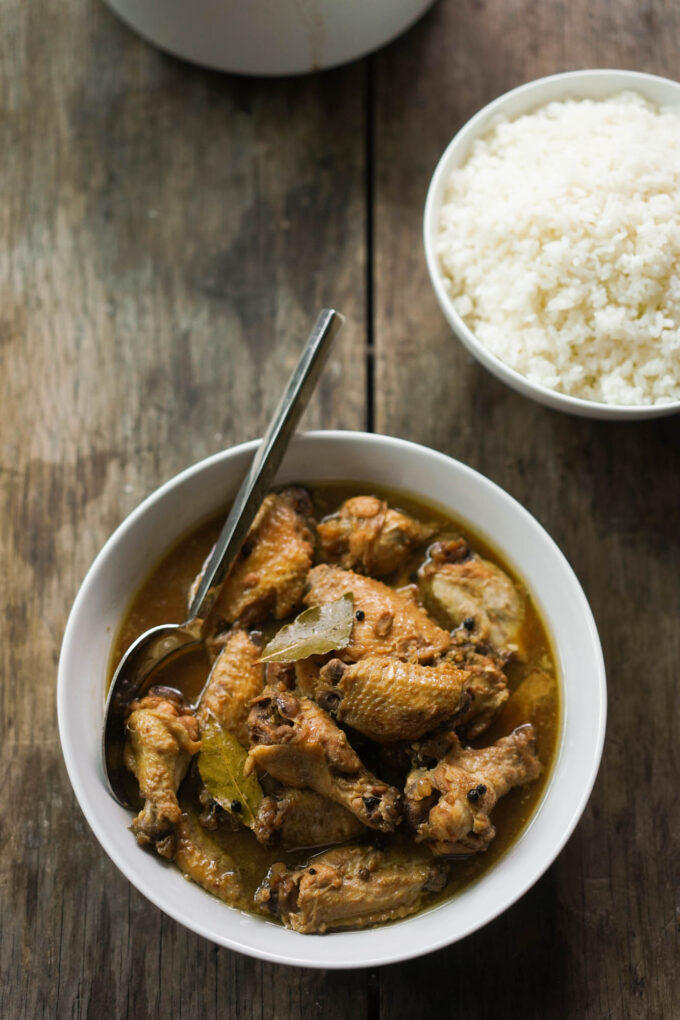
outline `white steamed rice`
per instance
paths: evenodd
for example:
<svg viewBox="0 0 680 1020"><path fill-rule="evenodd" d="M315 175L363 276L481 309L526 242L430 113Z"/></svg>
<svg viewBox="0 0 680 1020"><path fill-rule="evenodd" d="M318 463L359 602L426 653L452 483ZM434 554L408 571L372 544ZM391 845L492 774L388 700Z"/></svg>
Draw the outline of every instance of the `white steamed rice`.
<svg viewBox="0 0 680 1020"><path fill-rule="evenodd" d="M513 121L499 120L486 136L475 143L465 164L450 174L440 218L438 256L455 307L484 346L531 381L576 397L618 405L652 405L680 399L680 111L656 108L636 93L624 92L603 101L579 100L557 101Z"/></svg>

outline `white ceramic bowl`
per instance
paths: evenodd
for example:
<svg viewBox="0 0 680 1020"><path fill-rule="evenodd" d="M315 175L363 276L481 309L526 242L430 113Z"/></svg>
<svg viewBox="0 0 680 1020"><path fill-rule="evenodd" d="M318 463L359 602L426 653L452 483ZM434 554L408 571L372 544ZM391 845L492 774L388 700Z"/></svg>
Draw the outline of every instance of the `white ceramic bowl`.
<svg viewBox="0 0 680 1020"><path fill-rule="evenodd" d="M103 781L100 747L107 665L114 635L133 593L167 549L191 528L219 510L234 495L257 444L250 442L207 459L179 474L147 498L118 528L94 561L75 600L64 637L58 676L58 715L63 754L78 801L99 842L117 866L144 895L181 924L223 946L278 963L327 968L375 966L417 956L460 939L497 916L524 893L548 867L564 845L584 809L598 769L603 743L606 708L606 686L602 655L595 624L583 591L561 552L536 520L505 492L473 470L433 450L397 439L352 432L322 432L300 435L291 445L277 482L347 479L390 486L430 499L465 520L500 550L528 585L552 636L564 693L562 727L554 770L536 813L521 837L482 879L451 900L413 917L379 929L319 936L294 933L266 920L228 907L137 846L129 828L131 815L112 800Z"/></svg>
<svg viewBox="0 0 680 1020"><path fill-rule="evenodd" d="M549 407L586 417L630 420L663 416L680 411L680 401L659 405L620 406L590 401L563 394L531 381L507 365L480 343L455 308L447 291L436 251L439 216L450 172L467 160L473 141L485 135L498 115L512 119L553 101L569 98L603 99L624 90L634 90L658 105L680 105L680 84L671 80L647 74L621 70L586 70L558 74L533 81L510 91L484 107L465 124L452 140L439 161L429 186L424 213L424 242L428 271L441 308L455 335L485 367L515 390Z"/></svg>
<svg viewBox="0 0 680 1020"><path fill-rule="evenodd" d="M358 58L385 44L403 32L433 4L434 0L281 0L166 0L162 3L137 0L105 0L109 7L146 40L175 55L206 67L247 75L289 75L321 70Z"/></svg>

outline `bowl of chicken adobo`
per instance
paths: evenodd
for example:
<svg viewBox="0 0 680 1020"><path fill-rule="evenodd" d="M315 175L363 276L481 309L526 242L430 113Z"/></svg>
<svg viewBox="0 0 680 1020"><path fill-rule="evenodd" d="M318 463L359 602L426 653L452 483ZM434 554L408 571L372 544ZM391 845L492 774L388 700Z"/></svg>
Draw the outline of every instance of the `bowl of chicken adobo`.
<svg viewBox="0 0 680 1020"><path fill-rule="evenodd" d="M333 968L375 965L416 956L460 939L500 914L531 886L560 852L585 807L601 757L606 709L605 674L595 623L579 583L557 546L525 509L485 477L433 450L392 438L359 433L321 432L301 435L292 443L273 489L265 499L205 625L203 646L162 666L121 723L131 811L111 799L103 774L99 748L106 691L119 658L140 633L162 621L183 619L229 504L257 445L247 443L194 465L156 491L121 524L94 561L71 611L59 663L58 706L63 753L74 789L93 832L118 867L145 896L182 924L221 945L279 963Z"/></svg>

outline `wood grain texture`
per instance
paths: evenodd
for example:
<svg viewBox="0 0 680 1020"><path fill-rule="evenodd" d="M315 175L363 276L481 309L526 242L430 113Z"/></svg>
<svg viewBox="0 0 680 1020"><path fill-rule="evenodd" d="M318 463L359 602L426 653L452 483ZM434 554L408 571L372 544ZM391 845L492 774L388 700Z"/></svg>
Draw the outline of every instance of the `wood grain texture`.
<svg viewBox="0 0 680 1020"><path fill-rule="evenodd" d="M107 859L82 818L63 767L56 728L55 676L61 636L76 589L96 551L120 520L157 484L204 455L261 433L321 304L336 302L348 319L306 418L308 425L364 427L365 268L364 165L365 68L357 66L321 77L280 82L250 82L200 71L155 53L124 28L97 2L39 0L31 7L12 0L3 5L0 62L2 181L0 268L0 574L2 578L2 855L0 859L0 1016L10 1018L116 1016L342 1017L362 1010L367 976L348 986L341 978L272 967L214 947L171 922L136 892Z"/></svg>
<svg viewBox="0 0 680 1020"><path fill-rule="evenodd" d="M451 338L427 281L419 231L428 178L448 139L475 110L507 88L545 73L586 66L624 66L675 75L680 54L680 13L668 1L442 0L411 33L368 61L318 77L256 82L203 72L155 53L118 24L97 0L5 0L0 37L0 150L4 154L0 211L0 609L2 617L0 889L0 1017L317 1017L668 1018L678 1013L678 814L673 803L680 772L677 706L680 496L680 421L627 426L572 420L515 396L475 364ZM586 816L557 862L526 897L484 931L430 957L375 972L323 973L274 967L222 950L183 930L140 896L106 858L80 814L61 760L54 707L54 681L61 637L72 598L94 554L123 516L160 482L199 457L260 433L317 306L334 302L349 318L306 421L314 425L363 428L370 410L377 429L438 447L483 471L527 505L564 548L591 599L604 644L610 681L610 720L604 764ZM368 339L376 378L364 376Z"/></svg>
<svg viewBox="0 0 680 1020"><path fill-rule="evenodd" d="M565 551L591 600L607 659L610 699L608 734L602 770L585 816L560 858L535 888L504 916L466 941L420 961L380 972L380 1014L387 1018L434 1016L529 1018L671 1017L680 1009L679 939L680 877L677 861L680 817L662 804L680 780L676 694L680 644L677 615L680 604L680 483L677 470L680 422L676 419L632 426L577 420L539 407L511 392L475 363L452 337L429 286L421 242L422 211L429 178L445 145L468 117L497 94L543 74L580 67L619 66L676 76L680 42L680 14L666 2L572 3L491 0L457 3L443 1L412 33L373 59L374 105L374 244L375 424L377 431L400 435L434 446L468 463L501 484L534 513Z"/></svg>

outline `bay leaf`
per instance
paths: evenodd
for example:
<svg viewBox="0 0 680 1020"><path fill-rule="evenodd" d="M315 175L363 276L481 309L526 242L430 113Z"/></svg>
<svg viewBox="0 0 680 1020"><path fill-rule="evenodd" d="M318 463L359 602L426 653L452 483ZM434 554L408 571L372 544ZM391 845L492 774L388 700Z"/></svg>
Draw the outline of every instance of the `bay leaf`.
<svg viewBox="0 0 680 1020"><path fill-rule="evenodd" d="M210 716L201 731L201 750L198 757L198 768L204 784L213 799L225 810L238 817L249 827L253 825L263 797L263 793L255 772L244 776L247 752L233 735L223 728L215 718Z"/></svg>
<svg viewBox="0 0 680 1020"><path fill-rule="evenodd" d="M294 662L316 654L324 654L331 651L343 649L349 643L354 617L353 607L354 603L353 594L349 591L335 601L319 606L315 606L305 610L291 623L283 626L266 646L263 651L260 662Z"/></svg>

